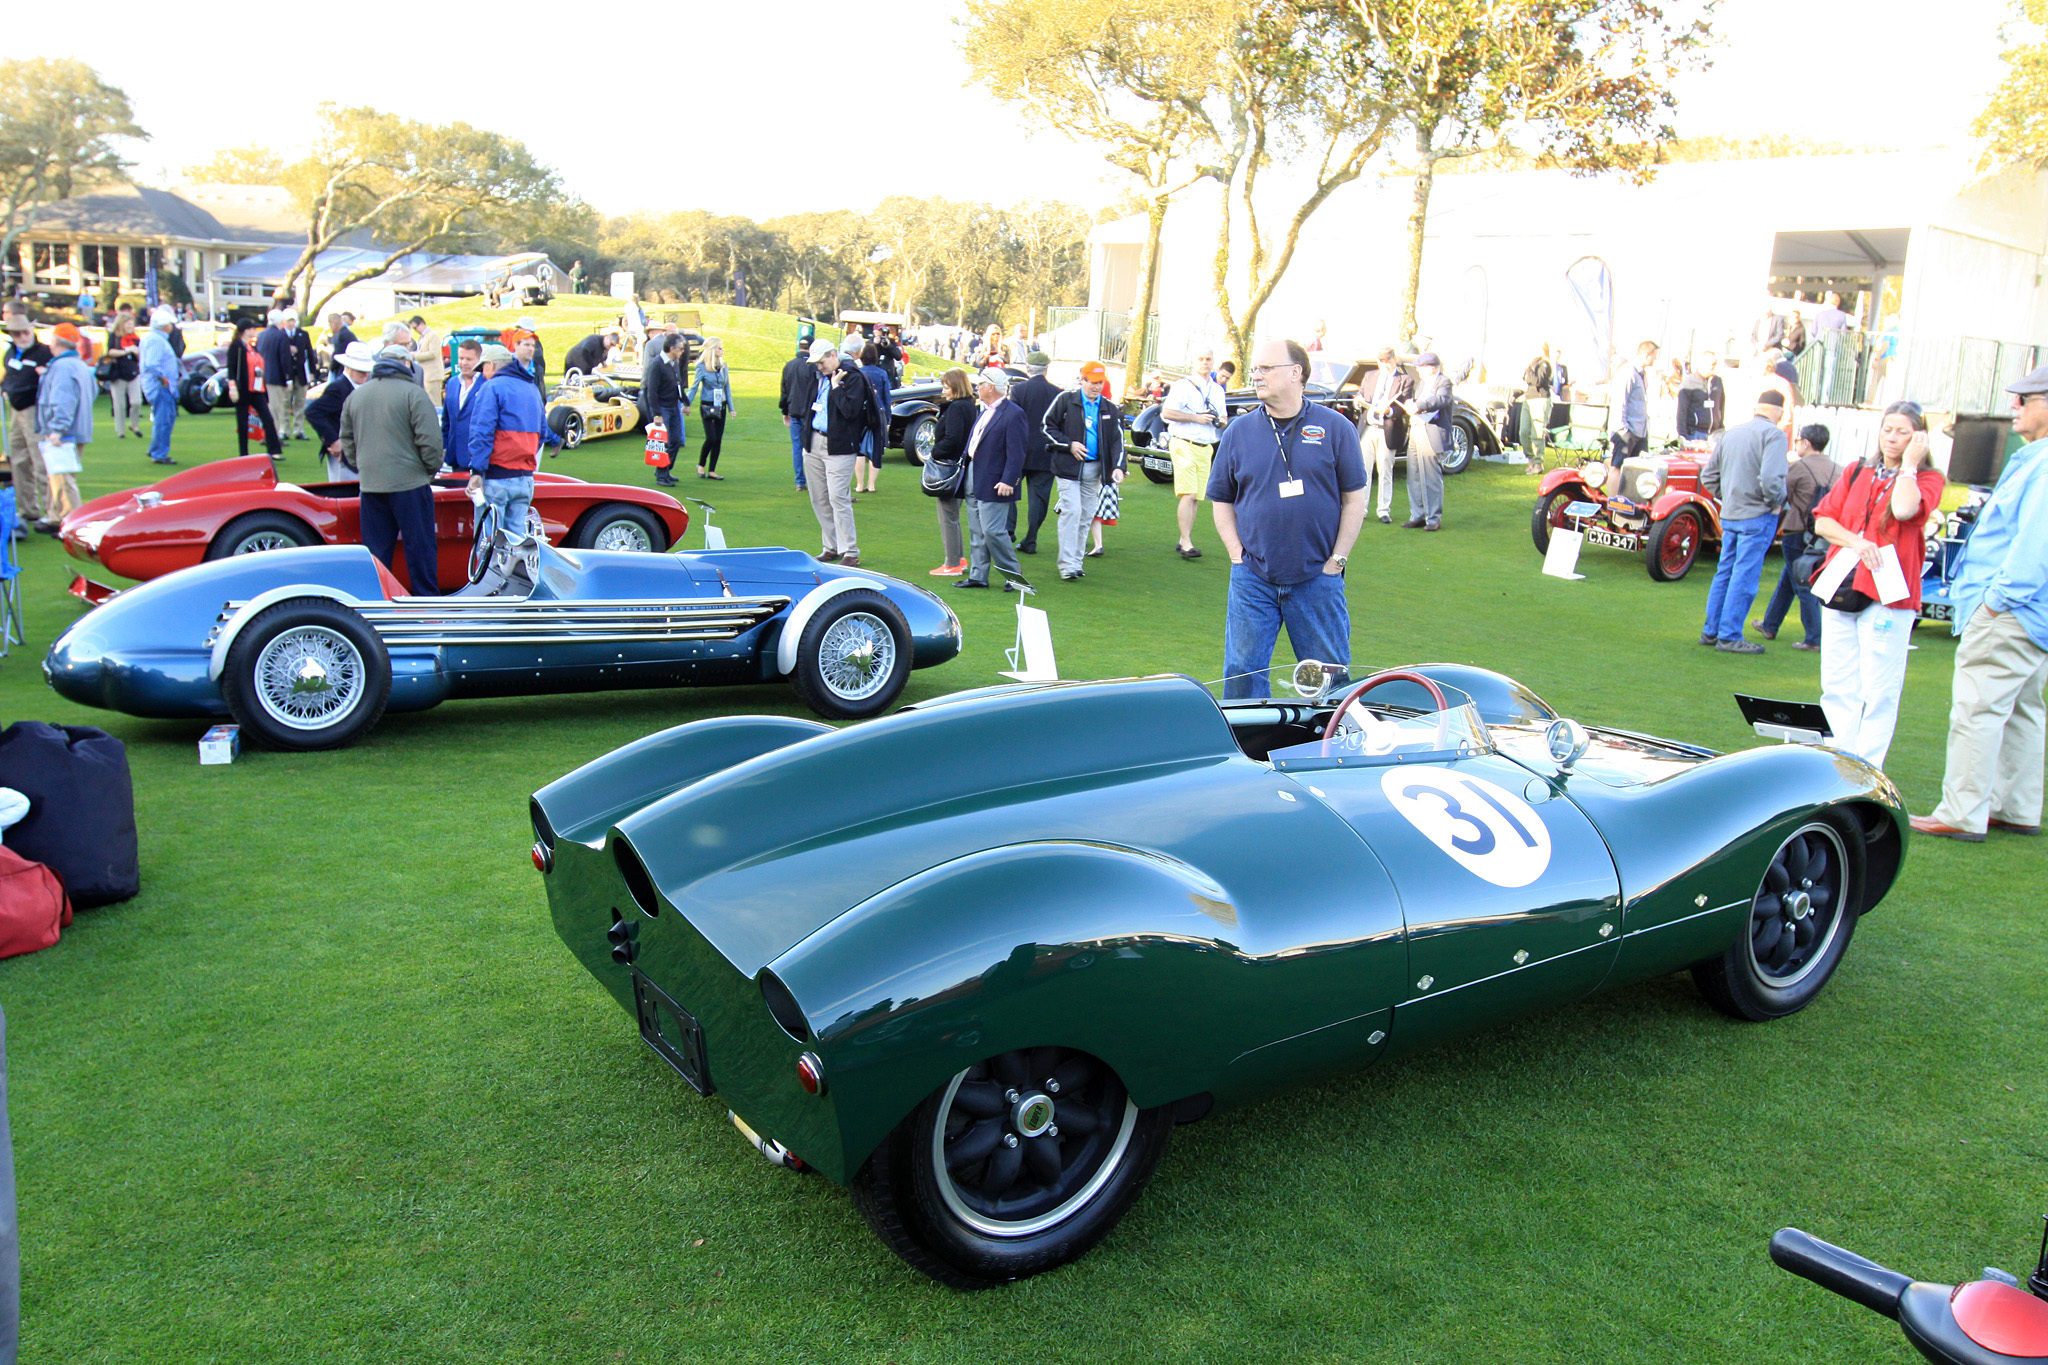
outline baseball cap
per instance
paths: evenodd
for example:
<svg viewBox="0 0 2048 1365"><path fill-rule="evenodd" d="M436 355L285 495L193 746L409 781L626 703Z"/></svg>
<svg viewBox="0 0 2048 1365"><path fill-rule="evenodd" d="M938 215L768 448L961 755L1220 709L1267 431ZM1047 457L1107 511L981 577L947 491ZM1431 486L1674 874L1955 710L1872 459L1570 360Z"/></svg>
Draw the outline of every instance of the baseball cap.
<svg viewBox="0 0 2048 1365"><path fill-rule="evenodd" d="M61 323L53 328L53 337L58 340L66 342L75 347L81 344L83 339L80 331L75 325L68 323Z"/></svg>
<svg viewBox="0 0 2048 1365"><path fill-rule="evenodd" d="M512 352L502 344L486 342L481 349L480 362L501 365L509 363L514 359Z"/></svg>
<svg viewBox="0 0 2048 1365"><path fill-rule="evenodd" d="M1105 366L1100 361L1091 361L1083 364L1079 369L1080 378L1085 381L1106 382L1107 375Z"/></svg>
<svg viewBox="0 0 2048 1365"><path fill-rule="evenodd" d="M997 389L999 393L1007 394L1011 386L1011 378L1007 372L999 368L991 367L980 372L976 377L977 384L984 383L991 385Z"/></svg>
<svg viewBox="0 0 2048 1365"><path fill-rule="evenodd" d="M809 352L809 359L813 362L819 362L835 353L836 349L831 341L820 338L812 342Z"/></svg>

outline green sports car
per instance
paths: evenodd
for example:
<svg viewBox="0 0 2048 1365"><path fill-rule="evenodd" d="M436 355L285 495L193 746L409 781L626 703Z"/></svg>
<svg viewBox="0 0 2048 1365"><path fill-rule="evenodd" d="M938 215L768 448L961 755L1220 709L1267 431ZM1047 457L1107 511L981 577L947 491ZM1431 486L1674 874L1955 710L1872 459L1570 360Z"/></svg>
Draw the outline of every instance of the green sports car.
<svg viewBox="0 0 2048 1365"><path fill-rule="evenodd" d="M728 717L666 729L584 766L534 795L535 849L560 937L636 1021L642 1038L774 1161L846 1184L876 1232L915 1268L962 1288L1012 1281L1075 1259L1106 1234L1143 1189L1178 1122L1618 984L1689 968L1709 1002L1745 1020L1785 1016L1813 999L1901 868L1907 814L1884 774L1848 754L1795 744L1729 753L1564 720L1518 683L1474 667L1424 664L1345 684L1312 663L1297 671L1297 698L1222 703L1182 675L961 692L842 730L796 718Z"/></svg>

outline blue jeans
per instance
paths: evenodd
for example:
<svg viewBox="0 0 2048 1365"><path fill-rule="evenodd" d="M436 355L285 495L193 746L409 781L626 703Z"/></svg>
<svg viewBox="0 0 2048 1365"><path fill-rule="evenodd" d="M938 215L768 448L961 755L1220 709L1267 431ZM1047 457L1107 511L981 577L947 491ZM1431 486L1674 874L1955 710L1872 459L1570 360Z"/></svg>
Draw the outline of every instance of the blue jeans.
<svg viewBox="0 0 2048 1365"><path fill-rule="evenodd" d="M1225 628L1225 700L1272 696L1268 672L1280 628L1284 623L1296 658L1349 666L1349 618L1343 576L1319 573L1304 583L1285 585L1272 584L1241 563L1231 566Z"/></svg>
<svg viewBox="0 0 2048 1365"><path fill-rule="evenodd" d="M148 454L151 461L164 462L170 460L170 442L179 407L175 391L166 386L159 386L149 401L152 417L152 436Z"/></svg>
<svg viewBox="0 0 2048 1365"><path fill-rule="evenodd" d="M424 486L396 493L361 493L359 508L361 538L364 546L387 567L396 569L395 554L397 541L404 541L409 592L415 596L439 595L438 550L432 487Z"/></svg>
<svg viewBox="0 0 2048 1365"><path fill-rule="evenodd" d="M1791 549L1784 556L1783 570L1761 622L1763 629L1774 633L1778 631L1795 597L1798 603L1805 644L1820 645L1821 625L1821 604L1813 596L1809 586L1810 577L1820 564L1823 556L1807 556L1790 547L1803 548L1804 535L1796 534L1793 538L1781 545L1781 549Z"/></svg>
<svg viewBox="0 0 2048 1365"><path fill-rule="evenodd" d="M1702 637L1730 643L1743 640L1746 617L1759 588L1763 559L1777 531L1779 517L1775 512L1756 517L1723 522L1720 555L1708 597Z"/></svg>
<svg viewBox="0 0 2048 1365"><path fill-rule="evenodd" d="M803 464L806 441L806 427L802 421L788 424L792 442L794 482L796 488L803 489L807 486Z"/></svg>
<svg viewBox="0 0 2048 1365"><path fill-rule="evenodd" d="M509 529L515 536L525 535L534 482L532 474L515 477L486 477L483 485L486 504L499 513L498 526Z"/></svg>

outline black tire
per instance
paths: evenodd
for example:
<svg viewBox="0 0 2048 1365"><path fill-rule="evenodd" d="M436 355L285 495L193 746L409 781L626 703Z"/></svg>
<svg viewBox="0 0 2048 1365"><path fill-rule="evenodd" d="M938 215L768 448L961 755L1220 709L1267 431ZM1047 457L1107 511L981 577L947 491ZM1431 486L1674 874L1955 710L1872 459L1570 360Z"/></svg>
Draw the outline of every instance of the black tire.
<svg viewBox="0 0 2048 1365"><path fill-rule="evenodd" d="M902 445L907 461L915 467L922 467L934 447L936 435L937 415L926 413L911 419L904 430Z"/></svg>
<svg viewBox="0 0 2048 1365"><path fill-rule="evenodd" d="M1645 547L1646 567L1650 577L1657 582L1675 582L1684 578L1696 562L1704 536L1704 517L1695 505L1678 509L1652 528Z"/></svg>
<svg viewBox="0 0 2048 1365"><path fill-rule="evenodd" d="M1449 438L1440 459L1441 473L1447 477L1459 474L1465 471L1482 448L1477 429L1471 421L1459 415L1452 420Z"/></svg>
<svg viewBox="0 0 2048 1365"><path fill-rule="evenodd" d="M856 588L829 599L806 624L799 639L792 684L800 700L826 719L857 719L878 714L892 704L905 686L912 663L912 638L902 612L882 592Z"/></svg>
<svg viewBox="0 0 2048 1365"><path fill-rule="evenodd" d="M318 534L304 522L287 513L266 511L246 514L231 521L209 543L203 558L208 561L277 549L311 546L322 543Z"/></svg>
<svg viewBox="0 0 2048 1365"><path fill-rule="evenodd" d="M606 549L661 553L669 549L668 534L660 519L645 508L623 503L602 504L586 514L577 527L573 540L575 547L587 549Z"/></svg>
<svg viewBox="0 0 2048 1365"><path fill-rule="evenodd" d="M972 1290L1037 1275L1077 1259L1105 1237L1141 1194L1167 1146L1173 1122L1172 1105L1139 1110L1112 1069L1087 1054L1059 1047L1006 1053L966 1069L929 1097L887 1136L848 1186L857 1207L880 1238L910 1265L945 1284Z"/></svg>
<svg viewBox="0 0 2048 1365"><path fill-rule="evenodd" d="M1567 525L1561 509L1578 498L1578 490L1574 488L1560 488L1540 497L1535 503L1531 524L1532 539L1539 554L1547 554L1552 531Z"/></svg>
<svg viewBox="0 0 2048 1365"><path fill-rule="evenodd" d="M565 449L575 449L581 445L584 435L584 419L578 411L564 407L555 407L548 412L547 421L551 431L558 437Z"/></svg>
<svg viewBox="0 0 2048 1365"><path fill-rule="evenodd" d="M391 670L383 642L358 613L342 603L318 597L289 599L265 609L244 627L231 646L221 680L224 700L246 736L267 748L301 751L335 749L355 742L377 722L390 698ZM311 662L315 674L300 678L298 671Z"/></svg>
<svg viewBox="0 0 2048 1365"><path fill-rule="evenodd" d="M206 375L195 373L183 377L179 387L179 405L185 411L194 415L205 415L213 410L215 404L208 388Z"/></svg>
<svg viewBox="0 0 2048 1365"><path fill-rule="evenodd" d="M1742 934L1722 956L1692 967L1694 980L1709 1002L1725 1014L1757 1023L1787 1016L1806 1006L1822 989L1838 965L1856 927L1865 868L1864 843L1855 821L1825 815L1803 822L1779 847L1763 876Z"/></svg>

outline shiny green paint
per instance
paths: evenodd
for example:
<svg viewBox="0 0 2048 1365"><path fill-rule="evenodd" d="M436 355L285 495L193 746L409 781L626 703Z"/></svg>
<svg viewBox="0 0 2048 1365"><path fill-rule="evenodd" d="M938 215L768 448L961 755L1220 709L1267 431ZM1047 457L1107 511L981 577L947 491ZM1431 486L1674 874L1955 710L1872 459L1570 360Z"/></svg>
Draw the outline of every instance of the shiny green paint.
<svg viewBox="0 0 2048 1365"><path fill-rule="evenodd" d="M1653 975L1723 951L1747 923L1747 904L1782 837L1817 809L1854 808L1874 856L1866 908L1890 885L1905 814L1884 778L1850 758L1789 746L1701 762L1701 751L1612 738L1560 775L1532 725L1500 729L1504 751L1414 769L1465 771L1523 795L1550 831L1551 865L1530 887L1501 889L1462 869L1389 806L1376 769L1287 774L1244 755L1208 693L1182 678L985 692L842 730L751 717L675 728L591 764L536 794L535 807L561 832L548 888L558 931L629 1011L632 983L604 937L615 913L636 924L635 965L699 1017L718 1098L834 1180L846 1180L909 1109L969 1063L1012 1048L1062 1044L1102 1056L1146 1107L1205 1093L1228 1105L1585 993L1604 983ZM640 856L660 893L652 917L634 905L613 855L622 842ZM787 986L805 1015L797 1037L775 1023L756 983L765 969ZM823 1058L827 1093L813 1098L796 1084L795 1059L808 1048ZM1060 744L1018 745L1018 734L1060 735Z"/></svg>

